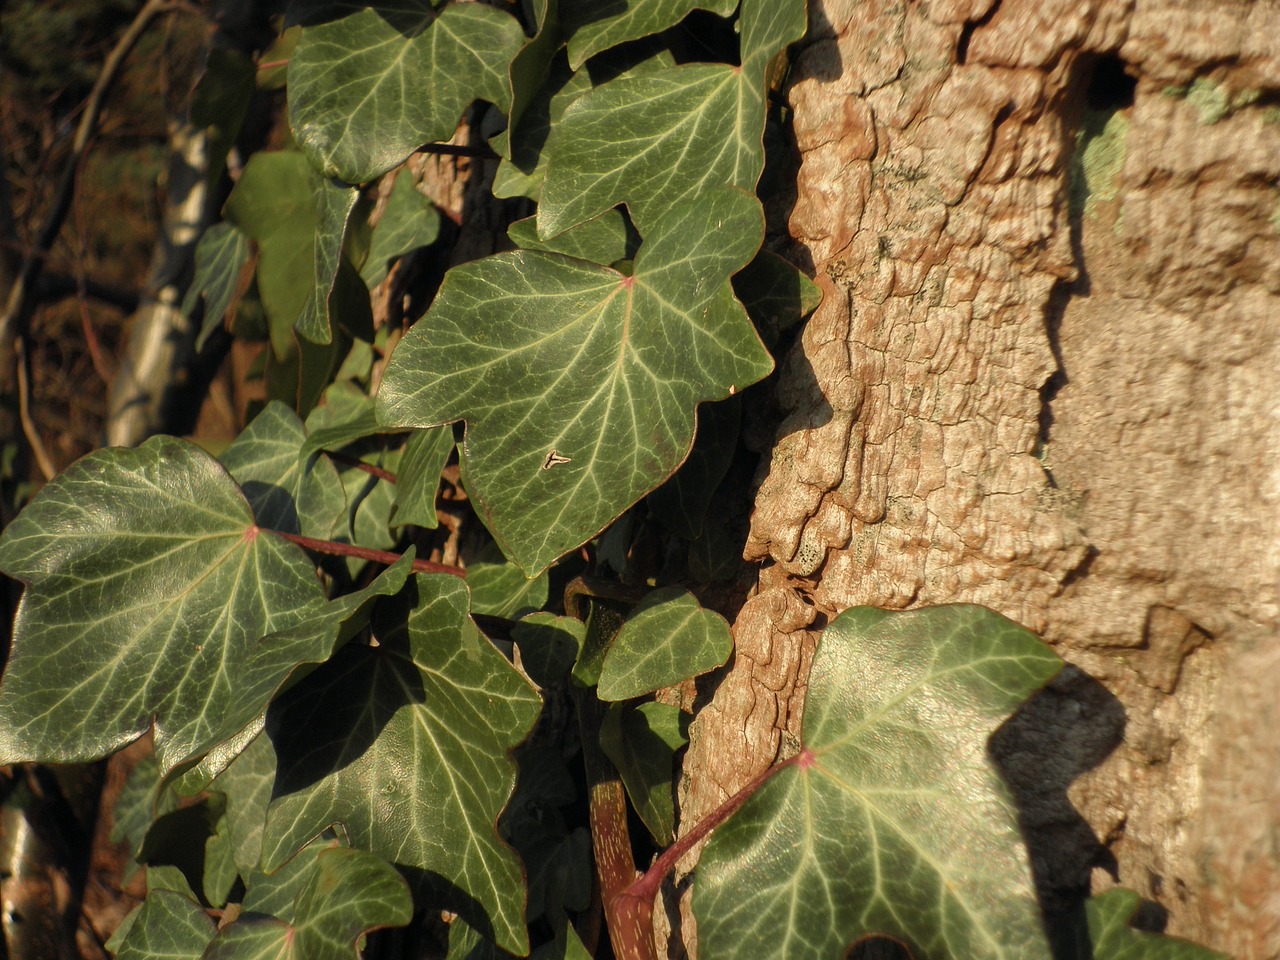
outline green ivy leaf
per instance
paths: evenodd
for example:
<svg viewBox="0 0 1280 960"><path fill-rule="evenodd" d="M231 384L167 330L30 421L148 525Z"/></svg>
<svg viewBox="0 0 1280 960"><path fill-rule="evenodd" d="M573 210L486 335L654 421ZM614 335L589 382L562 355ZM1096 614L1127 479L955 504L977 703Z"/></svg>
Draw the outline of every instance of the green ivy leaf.
<svg viewBox="0 0 1280 960"><path fill-rule="evenodd" d="M139 865L137 859L147 832L154 820L173 810L179 799L171 790L162 788L159 766L154 757L146 756L137 762L130 772L112 810L114 824L109 837L114 843L127 842L130 855L124 874L125 883L129 880Z"/></svg>
<svg viewBox="0 0 1280 960"><path fill-rule="evenodd" d="M597 87L568 106L546 142L547 163L537 217L539 235L550 238L625 201L635 226L643 233L666 212L692 202L711 186L729 184L753 191L764 166L765 79L769 61L789 43L803 36L806 26L803 0L745 0L742 15L742 67L720 64L688 64L652 75L623 77Z"/></svg>
<svg viewBox="0 0 1280 960"><path fill-rule="evenodd" d="M236 298L241 282L241 275L251 253L248 237L231 223L223 222L211 226L200 239L195 250L195 271L190 287L182 305L182 313L189 316L202 295L205 301L204 320L196 342L197 351L202 349L211 335L224 324L226 316Z"/></svg>
<svg viewBox="0 0 1280 960"><path fill-rule="evenodd" d="M619 772L635 810L661 848L673 843L675 816L672 780L675 772L675 754L689 742L685 728L686 717L677 707L651 701L630 709L620 704L612 704L600 726L600 746Z"/></svg>
<svg viewBox="0 0 1280 960"><path fill-rule="evenodd" d="M224 801L221 812L216 818L204 845L204 867L202 877L202 891L205 901L212 906L221 908L226 905L230 893L238 877L238 869Z"/></svg>
<svg viewBox="0 0 1280 960"><path fill-rule="evenodd" d="M194 900L174 891L160 889L150 892L142 906L133 917L128 933L119 944L115 960L200 960L207 945L213 940L216 930L214 922Z"/></svg>
<svg viewBox="0 0 1280 960"><path fill-rule="evenodd" d="M157 755L164 769L208 747L207 731L236 686L245 659L261 636L301 624L326 602L311 563L295 546L259 529L238 487L215 461L193 444L170 438L154 438L135 449L111 449L88 455L47 485L0 538L0 569L28 584L15 622L13 651L0 693L0 755L8 762L25 759L75 763L104 757L140 736L155 718Z"/></svg>
<svg viewBox="0 0 1280 960"><path fill-rule="evenodd" d="M513 852L499 838L494 824L514 785L514 766L507 752L528 734L539 713L540 701L529 685L481 635L467 616L469 601L464 583L455 577L418 575L412 606L384 605L375 614L376 647L348 646L283 696L273 707L267 723L280 762L264 840L264 867L274 869L303 844L332 824L340 824L353 844L393 861L419 886L514 952L527 951L522 870Z"/></svg>
<svg viewBox="0 0 1280 960"><path fill-rule="evenodd" d="M361 277L369 289L373 289L386 278L391 264L400 257L416 249L430 245L439 235L440 217L431 201L419 191L409 170L402 170L397 177L377 225L373 230L370 249L361 272Z"/></svg>
<svg viewBox="0 0 1280 960"><path fill-rule="evenodd" d="M1093 960L1228 960L1225 955L1176 938L1135 930L1130 925L1142 901L1136 892L1120 888L1116 888L1090 898L1084 903Z"/></svg>
<svg viewBox="0 0 1280 960"><path fill-rule="evenodd" d="M353 184L365 183L398 165L421 144L451 139L464 109L477 98L507 109L510 93L506 69L524 43L523 31L513 16L485 4L453 3L438 13L416 0L384 0L374 3L311 0L293 5L293 18L304 25L303 36L290 61L288 76L290 122L298 143L322 172Z"/></svg>
<svg viewBox="0 0 1280 960"><path fill-rule="evenodd" d="M549 592L549 579L546 573L528 580L518 567L505 560L497 548L490 543L467 567L467 582L471 597L471 612L513 619L538 611L547 603Z"/></svg>
<svg viewBox="0 0 1280 960"><path fill-rule="evenodd" d="M439 523L436 508L436 499L440 484L440 477L454 446L452 430L446 427L413 431L405 445L400 459L389 520L392 526L411 524L428 529L435 529Z"/></svg>
<svg viewBox="0 0 1280 960"><path fill-rule="evenodd" d="M332 464L324 457L310 457L302 452L308 438L302 422L289 407L277 401L270 401L218 459L240 486L253 511L257 523L270 529L322 539L329 539L346 512L347 503L341 480Z"/></svg>
<svg viewBox="0 0 1280 960"><path fill-rule="evenodd" d="M312 858L305 859L304 883L289 908L287 917L244 917L222 929L204 956L204 960L358 960L360 939L371 930L408 925L414 909L407 885L394 869L378 858L360 850L336 847L322 849Z"/></svg>
<svg viewBox="0 0 1280 960"><path fill-rule="evenodd" d="M739 0L651 0L639 4L631 0L562 0L561 20L563 32L568 38L568 50L571 66L576 70L592 56L611 47L633 40L659 33L676 24L695 9L705 9L724 17L733 15Z"/></svg>
<svg viewBox="0 0 1280 960"><path fill-rule="evenodd" d="M787 329L815 310L821 302L822 296L820 288L794 265L776 254L762 250L748 266L733 278L734 290L768 343L773 343L779 332Z"/></svg>
<svg viewBox="0 0 1280 960"><path fill-rule="evenodd" d="M267 318L273 352L277 359L284 359L294 349L293 326L306 304L315 283L314 249L319 222L316 207L316 192L322 185L319 177L300 153L291 150L256 154L251 157L224 206L224 217L250 237L258 245L257 286Z"/></svg>
<svg viewBox="0 0 1280 960"><path fill-rule="evenodd" d="M640 246L630 278L612 269L551 254L523 251L500 254L450 271L430 311L403 339L388 364L377 399L379 420L390 426L431 426L466 419L460 457L465 483L482 517L507 555L532 576L582 543L671 474L691 449L695 404L729 395L766 375L773 365L725 281L759 246L762 229L758 202L738 189L722 188L706 191L664 218Z"/></svg>
<svg viewBox="0 0 1280 960"><path fill-rule="evenodd" d="M407 576L409 559L399 562L363 591L327 602L310 562L295 546L258 527L237 485L215 461L192 443L157 436L135 449L111 449L88 455L50 483L0 537L0 568L28 584L15 623L13 651L0 693L0 757L74 763L103 757L137 738L154 722L156 755L164 774L235 734L257 714L298 664L325 659L343 636L343 628L374 595L396 592Z"/></svg>
<svg viewBox="0 0 1280 960"><path fill-rule="evenodd" d="M541 240L537 234L535 216L511 223L507 231L509 239L522 249L557 253L606 266L635 255L635 250L630 248L627 226L621 211L610 210L598 217L578 225L549 240Z"/></svg>
<svg viewBox="0 0 1280 960"><path fill-rule="evenodd" d="M520 650L522 663L531 679L541 687L550 686L569 674L577 660L585 639L585 624L573 618L557 616L551 613L541 612L528 615L512 627L512 638Z"/></svg>
<svg viewBox="0 0 1280 960"><path fill-rule="evenodd" d="M314 281L309 288L306 300L294 326L298 333L313 343L328 344L332 341L331 314L342 257L344 243L347 237L349 223L358 198L357 190L340 181L325 178L316 185L315 198L317 226L312 242L313 267L310 274Z"/></svg>
<svg viewBox="0 0 1280 960"><path fill-rule="evenodd" d="M240 874L246 878L259 866L266 815L276 771L276 758L268 736L257 735L208 786L209 790L222 793L226 799L225 816L233 860Z"/></svg>
<svg viewBox="0 0 1280 960"><path fill-rule="evenodd" d="M709 671L725 663L734 645L728 622L714 612L702 608L692 593L682 587L666 587L650 593L630 614L606 652L598 683L598 695L604 701L620 701L643 695Z"/></svg>
<svg viewBox="0 0 1280 960"><path fill-rule="evenodd" d="M877 933L901 940L919 960L1049 957L1015 808L987 750L988 738L1020 704L1058 672L1062 662L1029 631L982 607L958 605L895 613L860 607L844 612L826 628L815 655L805 706L803 740L810 758L778 773L714 834L700 862L693 896L701 957L737 956L744 942L771 956L841 958L858 939Z"/></svg>
<svg viewBox="0 0 1280 960"><path fill-rule="evenodd" d="M211 45L206 56L204 69L192 93L190 116L192 126L203 129L208 137L207 153L209 164L205 180L210 187L216 188L226 170L226 158L233 147L248 114L255 89L255 63L245 52Z"/></svg>

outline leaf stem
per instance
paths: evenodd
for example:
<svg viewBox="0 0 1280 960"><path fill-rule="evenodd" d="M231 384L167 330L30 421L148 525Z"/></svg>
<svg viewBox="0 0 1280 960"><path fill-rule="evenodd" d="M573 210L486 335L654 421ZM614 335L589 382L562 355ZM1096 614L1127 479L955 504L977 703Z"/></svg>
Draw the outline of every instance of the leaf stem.
<svg viewBox="0 0 1280 960"><path fill-rule="evenodd" d="M352 557L390 565L400 560L402 555L387 551L375 550L354 545L312 538L280 531L271 531L279 536L312 552L335 556ZM415 559L412 564L414 572L450 574L465 579L465 571L460 567L423 560Z"/></svg>
<svg viewBox="0 0 1280 960"><path fill-rule="evenodd" d="M362 471L393 484L397 483L397 478L395 474L382 468L351 456L335 451L325 449L321 451L335 461Z"/></svg>

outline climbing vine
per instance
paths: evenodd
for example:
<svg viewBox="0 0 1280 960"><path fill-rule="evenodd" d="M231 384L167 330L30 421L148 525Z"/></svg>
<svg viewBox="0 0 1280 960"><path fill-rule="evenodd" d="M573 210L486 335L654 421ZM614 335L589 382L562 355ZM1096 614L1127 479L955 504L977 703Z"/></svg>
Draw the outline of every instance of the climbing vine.
<svg viewBox="0 0 1280 960"><path fill-rule="evenodd" d="M654 899L678 859L710 834L691 883L700 956L842 957L868 937L892 938L920 958L1050 957L1015 809L985 746L993 731L1060 669L1059 659L1026 630L981 607L844 612L825 629L809 681L803 738L791 754L704 824L682 824L672 796L689 718L666 693L732 657L729 625L703 602L711 583L737 573L735 543L713 503L751 467L738 441L744 395L772 373L776 346L817 303L812 282L768 247L760 187L766 164L785 164L785 80L788 48L806 33L804 0L530 0L519 7L461 2L293 2L276 44L254 63L212 56L200 92L221 143L231 143L257 89L286 89L288 142L242 159L220 221L203 234L186 312L203 318L200 343L225 335L263 344L260 371L268 397L232 444L216 452L169 436L88 455L50 482L0 538L0 569L26 584L0 693L0 762L78 763L101 759L149 733L154 745L114 811L119 832L147 868L148 897L111 940L120 958L402 955L585 957L655 958ZM508 200L505 251L454 265L403 317L375 308L370 290L404 289L450 259L457 231L418 188L412 156L424 150L490 162L492 198ZM1211 956L1198 948L1129 930L1133 905L1115 895L1089 905L1090 957Z"/></svg>

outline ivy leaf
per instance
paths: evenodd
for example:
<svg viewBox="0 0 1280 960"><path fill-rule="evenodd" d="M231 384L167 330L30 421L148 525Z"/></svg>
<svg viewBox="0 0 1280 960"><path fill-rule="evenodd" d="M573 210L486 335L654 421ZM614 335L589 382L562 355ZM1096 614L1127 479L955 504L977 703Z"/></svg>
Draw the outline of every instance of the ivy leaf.
<svg viewBox="0 0 1280 960"><path fill-rule="evenodd" d="M298 664L330 655L345 625L374 595L395 592L409 573L404 559L364 590L328 603L310 562L297 547L256 526L249 505L225 470L193 443L159 436L134 449L109 449L86 456L49 484L0 537L0 568L27 584L15 623L12 654L0 693L0 757L76 763L103 757L137 738L154 723L156 755L164 774L235 734L257 714Z"/></svg>
<svg viewBox="0 0 1280 960"><path fill-rule="evenodd" d="M208 960L357 960L359 940L370 930L407 925L413 914L413 903L406 884L394 869L375 856L359 850L339 847L324 849L306 863L308 876L286 917L244 917L223 929L203 957Z"/></svg>
<svg viewBox="0 0 1280 960"><path fill-rule="evenodd" d="M309 288L307 298L294 325L298 333L313 343L328 344L332 341L331 322L332 300L336 292L335 287L342 261L342 253L352 212L355 208L358 197L357 190L340 181L324 179L317 184L315 195L317 228L312 241L313 267L311 273L314 281Z"/></svg>
<svg viewBox="0 0 1280 960"><path fill-rule="evenodd" d="M987 739L1020 704L1058 672L1062 662L1029 631L982 607L958 605L896 613L861 607L844 612L826 628L815 655L805 707L801 761L778 773L714 834L701 860L693 896L702 957L736 956L745 942L772 956L841 957L857 940L875 934L898 938L920 960L1046 957L1050 956L1014 806L987 750Z"/></svg>
<svg viewBox="0 0 1280 960"><path fill-rule="evenodd" d="M471 612L513 619L538 611L546 604L549 594L549 579L546 573L528 580L516 566L506 561L491 543L467 566L467 584L471 595Z"/></svg>
<svg viewBox="0 0 1280 960"><path fill-rule="evenodd" d="M625 42L659 33L676 24L695 9L705 9L724 17L732 15L738 4L738 0L649 0L643 4L627 0L561 0L562 10L560 14L563 32L568 38L568 49L571 67L576 70L594 54Z"/></svg>
<svg viewBox="0 0 1280 960"><path fill-rule="evenodd" d="M578 658L585 639L585 624L573 618L557 616L551 613L540 612L528 615L512 627L511 634L521 653L521 661L530 678L541 687L550 686L569 674Z"/></svg>
<svg viewBox="0 0 1280 960"><path fill-rule="evenodd" d="M268 716L268 727L280 764L264 840L264 867L270 871L285 861L293 851L331 825L340 824L353 844L394 862L417 885L511 951L527 952L522 871L518 859L497 835L496 820L514 785L514 765L507 752L528 734L539 713L540 701L530 686L482 636L467 616L469 602L465 585L455 577L418 575L415 596L375 610L376 647L349 645L277 701Z"/></svg>
<svg viewBox="0 0 1280 960"><path fill-rule="evenodd" d="M1126 889L1115 888L1086 900L1085 909L1093 960L1227 960L1227 956L1181 939L1135 930L1130 925L1142 901L1137 893Z"/></svg>
<svg viewBox="0 0 1280 960"><path fill-rule="evenodd" d="M189 316L200 297L204 297L205 307L203 324L196 341L197 350L202 349L211 335L224 324L225 318L240 290L243 270L250 257L250 246L248 237L231 223L223 222L211 226L199 240L194 254L195 270L191 285L182 305L182 313Z"/></svg>
<svg viewBox="0 0 1280 960"><path fill-rule="evenodd" d="M620 704L612 705L600 724L600 747L619 772L635 810L661 848L673 843L675 815L672 782L675 770L675 754L688 743L683 714L677 707L651 701L629 710Z"/></svg>
<svg viewBox="0 0 1280 960"><path fill-rule="evenodd" d="M439 233L440 217L431 201L419 191L409 171L403 170L396 178L393 188L376 226L373 230L370 249L361 272L361 277L370 290L386 279L391 263L407 253L435 242Z"/></svg>
<svg viewBox="0 0 1280 960"><path fill-rule="evenodd" d="M733 649L733 637L723 616L700 606L696 597L680 586L666 586L645 597L630 614L605 654L597 692L602 700L629 700L708 672L725 662Z"/></svg>
<svg viewBox="0 0 1280 960"><path fill-rule="evenodd" d="M815 310L822 300L821 289L794 265L776 254L762 250L748 266L733 278L734 290L768 344L776 341L779 332L787 329Z"/></svg>
<svg viewBox="0 0 1280 960"><path fill-rule="evenodd" d="M106 756L140 736L155 718L156 752L164 770L208 747L207 730L238 684L233 676L260 637L301 623L326 601L311 563L295 546L257 528L250 507L226 472L197 446L177 439L156 437L135 449L110 449L88 455L47 485L0 538L0 569L28 584L15 622L12 654L0 693L0 754L5 760L86 761Z"/></svg>
<svg viewBox="0 0 1280 960"><path fill-rule="evenodd" d="M283 359L294 349L293 326L306 304L315 281L314 247L319 223L316 207L316 193L322 181L300 153L292 151L253 154L224 206L224 217L250 237L258 245L257 286L267 318L273 352L277 359Z"/></svg>
<svg viewBox="0 0 1280 960"><path fill-rule="evenodd" d="M537 575L561 555L586 541L675 470L691 448L696 403L724 397L768 374L773 364L725 281L759 246L762 230L758 202L740 190L721 188L707 191L667 215L641 244L631 277L609 268L542 252L512 251L456 268L449 273L429 313L403 338L387 367L377 399L379 420L389 426L432 426L464 419L468 426L459 453L464 480L480 514L507 555L529 575Z"/></svg>
<svg viewBox="0 0 1280 960"><path fill-rule="evenodd" d="M434 530L439 522L436 507L436 498L440 483L440 477L454 446L452 431L447 426L423 430L415 430L406 442L400 460L389 519L392 526L411 524Z"/></svg>
<svg viewBox="0 0 1280 960"><path fill-rule="evenodd" d="M257 735L208 786L209 790L222 793L226 799L225 819L234 862L240 874L247 877L258 867L261 859L262 837L276 769L276 758L268 736Z"/></svg>
<svg viewBox="0 0 1280 960"><path fill-rule="evenodd" d="M298 143L321 171L351 184L365 183L398 165L421 144L451 139L464 109L476 99L487 100L505 111L510 101L507 67L525 42L523 32L513 16L484 4L453 3L438 13L416 0L384 0L374 3L310 0L293 5L290 16L304 25L303 36L290 61L288 76L290 122Z"/></svg>
<svg viewBox="0 0 1280 960"><path fill-rule="evenodd" d="M198 903L180 893L161 889L150 892L142 906L133 917L128 933L119 944L115 960L200 960L207 945L213 940L216 930L214 922Z"/></svg>
<svg viewBox="0 0 1280 960"><path fill-rule="evenodd" d="M765 79L769 61L788 44L804 35L806 24L803 0L744 0L742 15L742 67L720 64L689 64L651 75L619 78L596 88L568 105L546 144L547 164L537 217L539 235L550 238L623 202L642 235L665 212L692 202L709 187L725 184L753 190L762 171L764 159Z"/></svg>
<svg viewBox="0 0 1280 960"><path fill-rule="evenodd" d="M179 799L172 791L163 788L158 764L152 756L145 756L134 765L112 810L114 823L109 837L114 843L127 842L130 856L124 875L124 882L128 882L139 865L137 859L147 832L154 821L175 808Z"/></svg>
<svg viewBox="0 0 1280 960"><path fill-rule="evenodd" d="M241 487L259 525L275 530L328 540L346 511L347 503L341 480L335 468L327 459L309 457L302 452L308 438L306 429L292 409L278 401L270 401L221 456L219 460Z"/></svg>
<svg viewBox="0 0 1280 960"><path fill-rule="evenodd" d="M608 265L635 255L630 246L627 227L621 211L610 210L598 217L578 225L549 240L538 238L534 216L511 223L507 231L509 239L522 249L557 253L603 265Z"/></svg>
<svg viewBox="0 0 1280 960"><path fill-rule="evenodd" d="M733 639L727 622L715 612L702 608L692 593L682 587L666 587L652 592L632 611L606 652L598 684L598 695L604 701L620 701L643 695L709 671L723 664L732 650Z"/></svg>

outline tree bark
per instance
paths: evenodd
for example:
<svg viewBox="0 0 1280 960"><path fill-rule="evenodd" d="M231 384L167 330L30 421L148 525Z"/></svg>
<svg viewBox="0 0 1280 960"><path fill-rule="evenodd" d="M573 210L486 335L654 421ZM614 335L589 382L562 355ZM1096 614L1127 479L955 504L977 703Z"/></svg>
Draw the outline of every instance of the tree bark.
<svg viewBox="0 0 1280 960"><path fill-rule="evenodd" d="M1280 43L1280 4L1197 0L810 0L811 28L787 89L802 167L790 223L796 261L812 269L826 297L781 367L775 394L783 415L760 478L745 558L762 563L755 592L736 617L737 656L693 725L680 822L690 827L798 738L807 667L824 620L855 604L899 608L951 602L982 603L1040 633L1071 666L997 736L994 747L1019 803L1041 899L1051 923L1068 923L1086 894L1120 882L1167 910L1167 931L1246 959L1280 955L1280 812L1280 745L1275 685L1280 673L1280 413L1275 386L1280 360ZM697 944L686 910L685 943Z"/></svg>

